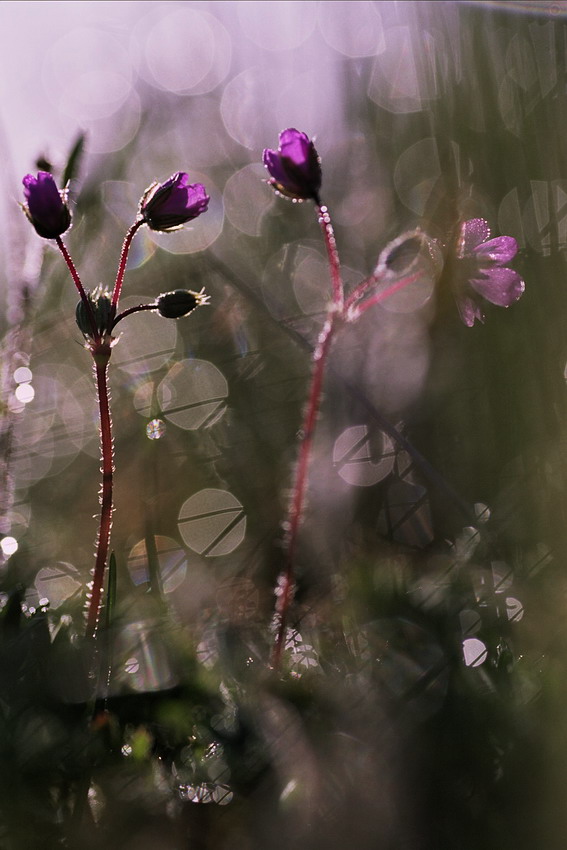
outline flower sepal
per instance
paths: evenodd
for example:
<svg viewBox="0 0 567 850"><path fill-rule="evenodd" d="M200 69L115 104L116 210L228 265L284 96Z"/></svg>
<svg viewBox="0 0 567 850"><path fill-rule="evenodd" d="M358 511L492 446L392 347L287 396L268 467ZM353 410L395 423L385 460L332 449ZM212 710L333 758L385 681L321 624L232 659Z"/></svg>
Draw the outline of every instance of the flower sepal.
<svg viewBox="0 0 567 850"><path fill-rule="evenodd" d="M85 303L81 298L76 307L76 323L80 330L88 341L98 341L106 337L110 338L113 312L111 293L100 285L92 292L87 289L86 296L93 314L91 314ZM94 315L94 323L99 336L99 340L95 340L92 317Z"/></svg>

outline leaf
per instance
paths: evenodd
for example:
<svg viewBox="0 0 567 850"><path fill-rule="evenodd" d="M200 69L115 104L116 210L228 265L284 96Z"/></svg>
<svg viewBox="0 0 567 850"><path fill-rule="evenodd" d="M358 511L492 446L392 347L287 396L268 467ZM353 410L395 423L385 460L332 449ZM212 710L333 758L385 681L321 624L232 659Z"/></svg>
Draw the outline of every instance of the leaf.
<svg viewBox="0 0 567 850"><path fill-rule="evenodd" d="M62 182L62 186L65 187L78 173L80 166L82 157L84 152L84 148L86 137L86 133L80 133L75 142L71 150L63 173Z"/></svg>

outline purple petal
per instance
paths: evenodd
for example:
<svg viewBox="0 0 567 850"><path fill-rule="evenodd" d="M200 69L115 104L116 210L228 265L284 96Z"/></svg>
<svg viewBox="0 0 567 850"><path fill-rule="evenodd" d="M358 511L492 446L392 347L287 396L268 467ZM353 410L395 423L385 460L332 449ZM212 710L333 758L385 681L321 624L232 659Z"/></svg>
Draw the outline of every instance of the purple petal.
<svg viewBox="0 0 567 850"><path fill-rule="evenodd" d="M277 183L284 185L288 182L288 177L282 165L280 156L276 151L269 149L265 149L263 153L263 162L268 171Z"/></svg>
<svg viewBox="0 0 567 850"><path fill-rule="evenodd" d="M463 223L461 230L460 241L460 252L461 256L465 256L470 253L478 246L490 238L490 229L488 223L483 219L472 219Z"/></svg>
<svg viewBox="0 0 567 850"><path fill-rule="evenodd" d="M482 270L482 277L472 279L468 282L480 295L490 302L498 306L507 307L519 299L525 288L524 282L520 276L514 269L496 267Z"/></svg>
<svg viewBox="0 0 567 850"><path fill-rule="evenodd" d="M479 305L471 298L465 296L458 301L458 307L461 318L465 325L472 327L477 319L482 322L484 321L484 315Z"/></svg>
<svg viewBox="0 0 567 850"><path fill-rule="evenodd" d="M282 157L287 157L295 166L303 166L308 161L310 148L312 144L307 135L292 128L283 131L280 135L280 149Z"/></svg>
<svg viewBox="0 0 567 850"><path fill-rule="evenodd" d="M511 261L517 253L518 248L516 240L512 237L508 236L501 236L483 243L472 249L472 253L482 262L491 262L501 266Z"/></svg>

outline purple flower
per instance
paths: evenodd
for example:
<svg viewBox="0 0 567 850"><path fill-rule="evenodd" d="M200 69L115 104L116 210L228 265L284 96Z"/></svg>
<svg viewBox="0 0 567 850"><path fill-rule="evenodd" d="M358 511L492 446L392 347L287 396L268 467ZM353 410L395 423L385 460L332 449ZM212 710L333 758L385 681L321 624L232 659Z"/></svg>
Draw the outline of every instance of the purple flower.
<svg viewBox="0 0 567 850"><path fill-rule="evenodd" d="M179 171L162 184L153 183L145 192L140 202L139 214L143 221L153 230L167 232L173 230L194 219L207 210L210 199L203 185L198 183L190 185L188 174Z"/></svg>
<svg viewBox="0 0 567 850"><path fill-rule="evenodd" d="M40 237L48 239L54 239L60 236L71 226L71 215L66 202L66 193L59 191L51 174L40 170L36 178L30 173L23 178L24 192L26 204L21 206Z"/></svg>
<svg viewBox="0 0 567 850"><path fill-rule="evenodd" d="M477 319L483 322L485 317L481 304L481 298L501 307L508 307L519 299L524 291L525 286L524 282L518 273L505 265L513 259L517 252L517 242L513 237L505 236L490 239L490 229L485 219L472 219L462 224L457 247L457 302L462 321L471 328Z"/></svg>
<svg viewBox="0 0 567 850"><path fill-rule="evenodd" d="M320 162L317 152L313 143L306 134L292 128L284 130L280 135L278 151L265 149L263 153L263 162L272 179L268 181L271 186L281 194L294 200L303 200L312 199L319 205L319 194L322 178Z"/></svg>

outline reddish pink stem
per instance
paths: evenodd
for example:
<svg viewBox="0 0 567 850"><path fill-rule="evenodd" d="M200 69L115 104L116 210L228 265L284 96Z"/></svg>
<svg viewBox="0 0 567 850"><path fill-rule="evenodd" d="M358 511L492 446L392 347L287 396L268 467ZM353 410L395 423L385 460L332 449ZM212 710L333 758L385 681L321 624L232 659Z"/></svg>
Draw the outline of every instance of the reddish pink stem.
<svg viewBox="0 0 567 850"><path fill-rule="evenodd" d="M344 300L344 292L340 269L340 262L335 239L334 232L327 206L319 205L317 208L319 223L321 227L327 251L328 258L331 277L333 304L342 309Z"/></svg>
<svg viewBox="0 0 567 850"><path fill-rule="evenodd" d="M314 354L314 367L304 423L302 429L301 442L292 498L288 515L287 552L286 564L278 607L280 614L280 621L272 658L273 669L278 670L285 641L289 608L292 600L295 566L295 555L299 530L302 517L307 484L310 458L317 417L319 411L326 364L331 343L340 314L331 309L319 338Z"/></svg>
<svg viewBox="0 0 567 850"><path fill-rule="evenodd" d="M369 288L376 284L379 280L379 275L374 273L360 283L351 293L346 300L344 307L346 312L362 297Z"/></svg>
<svg viewBox="0 0 567 850"><path fill-rule="evenodd" d="M112 430L107 377L107 369L110 356L110 345L101 343L93 352L94 367L99 405L102 485L100 500L101 508L94 573L87 618L86 636L90 638L95 635L99 619L101 598L108 555L112 522L113 496L113 451Z"/></svg>
<svg viewBox="0 0 567 850"><path fill-rule="evenodd" d="M89 317L93 334L93 340L100 341L100 334L97 328L94 312L91 304L87 296L75 266L69 253L60 236L55 240L68 268Z"/></svg>
<svg viewBox="0 0 567 850"><path fill-rule="evenodd" d="M112 305L114 313L116 312L123 282L130 248L133 238L139 228L144 224L144 220L138 220L131 226L126 235L123 243L115 283L112 298Z"/></svg>
<svg viewBox="0 0 567 850"><path fill-rule="evenodd" d="M394 282L362 303L357 305L352 308L355 312L356 318L371 307L383 301L417 280L423 275L420 271L414 274L400 279ZM347 305L350 305L350 297L345 305L345 309L348 309Z"/></svg>

